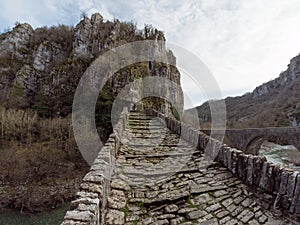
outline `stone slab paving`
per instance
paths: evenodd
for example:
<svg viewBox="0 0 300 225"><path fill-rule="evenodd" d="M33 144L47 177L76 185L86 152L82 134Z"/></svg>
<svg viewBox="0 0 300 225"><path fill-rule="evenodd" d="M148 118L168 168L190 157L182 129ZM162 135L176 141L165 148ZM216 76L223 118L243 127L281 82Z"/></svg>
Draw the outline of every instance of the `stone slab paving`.
<svg viewBox="0 0 300 225"><path fill-rule="evenodd" d="M248 187L235 177L223 167L217 163L207 161L200 151L196 150L177 135L173 134L159 122L146 115L132 112L129 117L128 128L129 137L124 142L120 149L116 162L117 168L111 182L111 194L108 200L108 208L106 216L106 224L116 225L121 224L135 225L144 224L158 225L169 224L204 224L220 224L231 225L240 224L257 225L262 224L277 225L300 224L286 219L280 213L272 211L272 199L270 195L270 201L262 200L257 193L250 191Z"/></svg>

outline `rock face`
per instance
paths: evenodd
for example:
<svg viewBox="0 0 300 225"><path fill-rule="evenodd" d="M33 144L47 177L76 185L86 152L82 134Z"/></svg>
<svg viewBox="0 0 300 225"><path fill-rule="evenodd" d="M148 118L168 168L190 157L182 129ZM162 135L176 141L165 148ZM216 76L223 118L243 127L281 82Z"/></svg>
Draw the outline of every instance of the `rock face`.
<svg viewBox="0 0 300 225"><path fill-rule="evenodd" d="M34 58L33 63L33 68L38 71L42 72L46 72L50 71L50 67L51 63L59 64L60 63L64 61L63 49L60 45L46 41L42 43L41 43L34 53L33 54Z"/></svg>
<svg viewBox="0 0 300 225"><path fill-rule="evenodd" d="M253 91L252 96L254 98L261 96L270 92L270 90L274 89L278 89L278 88L287 86L296 80L300 80L300 55L296 57L295 57L291 60L287 70L281 73L279 77L258 87Z"/></svg>
<svg viewBox="0 0 300 225"><path fill-rule="evenodd" d="M93 27L90 19L85 17L83 21L82 21L76 26L75 31L73 45L73 51L75 56L86 56L91 58L92 56L90 52L89 51L89 42L91 33L93 29Z"/></svg>
<svg viewBox="0 0 300 225"><path fill-rule="evenodd" d="M114 34L113 30L116 25L117 28L117 24L109 23L110 22L104 23L103 21L103 17L98 13L92 15L91 19L85 17L75 28L74 32L73 49L73 53L75 57L81 57L92 58L101 52L101 49L104 49L108 47L108 43L101 43L101 39L107 37ZM106 30L105 32L105 28L108 24L111 30L108 34Z"/></svg>
<svg viewBox="0 0 300 225"><path fill-rule="evenodd" d="M14 53L17 50L24 48L26 48L32 36L34 31L32 27L29 24L25 23L23 24L17 25L12 31L7 33L4 35L4 39L0 41L0 55L1 57L6 56L10 53Z"/></svg>
<svg viewBox="0 0 300 225"><path fill-rule="evenodd" d="M235 97L229 97L225 99L227 114L227 128L252 128L292 126L300 126L300 94L299 90L300 86L300 54L291 60L287 70L281 73L279 77L256 88L253 92L245 94L246 95ZM202 122L201 126L209 129L211 120L209 103L207 102L197 108L199 118Z"/></svg>
<svg viewBox="0 0 300 225"><path fill-rule="evenodd" d="M90 64L102 53L114 47L134 41L145 40L164 41L165 39L162 32L151 27L147 26L144 31L137 30L134 24L116 20L112 22L108 21L103 22L103 18L98 12L90 18L84 17L74 28L61 25L57 27L32 29L29 24L22 24L18 25L10 32L1 34L0 39L0 100L8 107L16 107L16 105L26 108L28 107L36 110L39 114L44 116L67 115L71 112L72 99L78 83L81 77ZM126 67L117 72L107 83L105 89L108 94L104 94L106 102L113 101L113 99L124 86L137 78L148 76L158 76L167 78L180 85L180 75L178 71L174 66L153 62L145 62ZM173 54L162 45L157 45L157 51L166 51L169 62L175 64L176 60ZM158 101L151 104L156 105L166 111L170 111L171 105L165 101ZM178 105L182 107L183 103L182 93L175 93L178 97ZM108 98L111 94L112 99Z"/></svg>

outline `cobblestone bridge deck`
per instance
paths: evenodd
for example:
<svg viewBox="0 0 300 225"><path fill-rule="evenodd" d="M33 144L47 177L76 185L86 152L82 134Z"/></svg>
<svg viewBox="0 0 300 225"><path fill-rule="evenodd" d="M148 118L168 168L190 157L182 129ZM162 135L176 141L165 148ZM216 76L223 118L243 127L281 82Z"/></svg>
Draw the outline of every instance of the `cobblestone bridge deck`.
<svg viewBox="0 0 300 225"><path fill-rule="evenodd" d="M122 224L151 224L155 225L172 224L225 224L229 225L240 224L258 225L263 224L275 225L299 224L283 216L282 212L273 210L273 197L265 194L253 191L219 164L207 161L201 153L179 137L163 126L157 121L146 115L138 113L131 113L127 124L128 134L127 141L120 147L116 161L116 168L111 183L111 190L105 217L105 224L117 225ZM265 195L262 199L260 195Z"/></svg>

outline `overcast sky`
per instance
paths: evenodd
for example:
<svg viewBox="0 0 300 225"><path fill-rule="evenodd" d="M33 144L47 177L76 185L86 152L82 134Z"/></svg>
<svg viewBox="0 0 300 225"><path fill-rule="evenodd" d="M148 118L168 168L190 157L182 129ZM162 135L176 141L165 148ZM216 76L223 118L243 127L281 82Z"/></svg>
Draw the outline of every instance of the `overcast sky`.
<svg viewBox="0 0 300 225"><path fill-rule="evenodd" d="M217 81L224 97L240 95L253 90L256 86L275 78L284 70L292 57L296 56L300 51L300 0L186 0L182 1L166 0L129 1L120 0L9 0L0 0L0 32L12 27L16 21L29 23L34 27L55 25L60 24L74 25L79 22L81 12L85 11L89 15L95 12L99 12L107 19L117 18L121 20L133 21L137 23L140 28L145 24L151 24L164 32L168 42L184 47L199 57L208 67ZM201 92L185 74L183 74L182 83L185 92L192 100L196 106L204 100Z"/></svg>

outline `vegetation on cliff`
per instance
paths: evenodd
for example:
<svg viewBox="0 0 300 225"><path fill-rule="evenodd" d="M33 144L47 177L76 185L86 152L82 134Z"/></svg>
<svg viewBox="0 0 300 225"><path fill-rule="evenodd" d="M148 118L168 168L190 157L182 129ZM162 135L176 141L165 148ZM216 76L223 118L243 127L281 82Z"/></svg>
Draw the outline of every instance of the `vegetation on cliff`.
<svg viewBox="0 0 300 225"><path fill-rule="evenodd" d="M165 40L163 33L149 25L145 25L144 30L138 30L135 24L130 22L110 21L104 21L101 15L97 13L90 18L86 16L73 28L63 25L33 29L29 24L18 24L11 31L0 35L0 133L0 207L12 207L31 212L40 211L57 206L72 198L81 179L88 169L88 165L82 158L74 140L71 124L71 117L73 97L79 81L84 72L97 57L106 51L120 45L139 40ZM155 75L166 77L180 85L180 74L174 66L153 62L141 62L121 69L109 79L100 93L96 106L96 124L101 138L104 143L112 131L111 118L111 110L114 99L122 88L127 84L138 78ZM168 107L165 100L148 98L143 103L159 108ZM172 53L168 52L169 61L175 62L175 58Z"/></svg>
<svg viewBox="0 0 300 225"><path fill-rule="evenodd" d="M300 55L291 60L287 70L281 73L279 77L258 87L251 93L246 93L245 95L237 97L229 97L225 99L227 114L227 127L230 128L273 127L292 126L300 126L300 91L299 93L300 85ZM198 113L202 128L209 128L211 120L209 104L215 104L212 102L207 102L197 108Z"/></svg>

